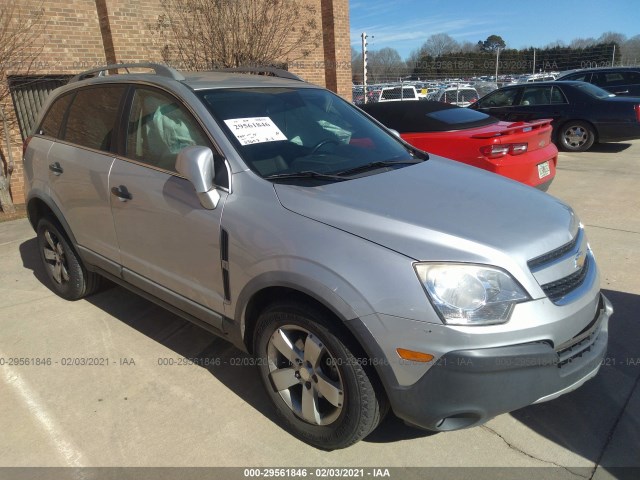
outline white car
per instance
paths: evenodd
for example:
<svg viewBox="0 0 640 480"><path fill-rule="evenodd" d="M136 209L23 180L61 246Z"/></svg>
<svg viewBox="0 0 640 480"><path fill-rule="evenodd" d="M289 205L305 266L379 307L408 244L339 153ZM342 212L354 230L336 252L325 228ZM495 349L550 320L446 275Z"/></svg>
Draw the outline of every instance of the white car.
<svg viewBox="0 0 640 480"><path fill-rule="evenodd" d="M475 88L471 87L448 87L450 88L443 89L435 93L430 99L463 107L467 107L479 99L480 96Z"/></svg>
<svg viewBox="0 0 640 480"><path fill-rule="evenodd" d="M379 96L378 100L379 102L398 101L416 101L420 99L414 86L397 86L395 87L387 87L382 89Z"/></svg>

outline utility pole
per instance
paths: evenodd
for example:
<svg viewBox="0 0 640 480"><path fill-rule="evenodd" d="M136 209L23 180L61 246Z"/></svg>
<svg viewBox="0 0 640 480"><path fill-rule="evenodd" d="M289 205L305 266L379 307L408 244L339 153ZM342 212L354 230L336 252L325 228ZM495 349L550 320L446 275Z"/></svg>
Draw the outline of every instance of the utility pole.
<svg viewBox="0 0 640 480"><path fill-rule="evenodd" d="M611 66L613 67L615 64L615 54L616 46L614 42L613 49L612 61Z"/></svg>
<svg viewBox="0 0 640 480"><path fill-rule="evenodd" d="M364 103L367 104L367 67L367 45L368 45L366 41L368 37L364 31L361 35L362 41L362 48L363 70L363 83Z"/></svg>
<svg viewBox="0 0 640 480"><path fill-rule="evenodd" d="M533 52L533 63L532 74L535 74L536 55L536 50L534 47Z"/></svg>
<svg viewBox="0 0 640 480"><path fill-rule="evenodd" d="M498 46L496 53L496 67L495 76L496 84L498 81L498 75L499 67L498 69L499 63L499 53L500 49Z"/></svg>

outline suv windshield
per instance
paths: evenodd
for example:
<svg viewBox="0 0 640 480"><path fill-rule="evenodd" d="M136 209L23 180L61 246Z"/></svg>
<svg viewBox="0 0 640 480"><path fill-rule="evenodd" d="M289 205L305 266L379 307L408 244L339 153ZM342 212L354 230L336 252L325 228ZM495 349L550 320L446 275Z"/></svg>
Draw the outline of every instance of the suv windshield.
<svg viewBox="0 0 640 480"><path fill-rule="evenodd" d="M406 146L366 117L360 111L327 90L308 88L271 88L216 89L199 92L200 96L227 136L236 146L248 167L263 178L281 181L295 178L298 183L338 182L341 174L345 179L372 173L377 170L403 167L427 158L425 154ZM361 167L371 165L371 169Z"/></svg>

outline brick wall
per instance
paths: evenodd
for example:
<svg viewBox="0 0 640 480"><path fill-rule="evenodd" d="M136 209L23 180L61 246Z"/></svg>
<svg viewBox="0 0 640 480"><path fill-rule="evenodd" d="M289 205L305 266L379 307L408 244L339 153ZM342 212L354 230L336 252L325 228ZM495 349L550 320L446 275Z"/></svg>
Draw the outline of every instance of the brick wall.
<svg viewBox="0 0 640 480"><path fill-rule="evenodd" d="M87 69L104 65L115 57L118 62L162 61L161 49L162 43L152 29L163 11L162 0L45 0L19 0L17 4L20 11L26 15L36 7L42 8L44 22L37 40L40 53L28 73L45 75L74 74ZM298 59L290 63L289 69L309 82L330 88L350 100L351 92L349 21L348 0L302 0L307 7L305 11L312 11L319 29L319 46L306 57L294 54ZM22 172L22 141L16 126L14 107L9 97L2 105L12 124L11 139L15 168L11 185L14 204L24 203L24 184ZM25 74L18 64L6 72L9 76ZM0 0L0 6L12 4L16 0ZM6 150L3 134L1 151ZM110 35L113 48L107 42Z"/></svg>
<svg viewBox="0 0 640 480"><path fill-rule="evenodd" d="M291 63L289 69L307 81L331 89L351 102L351 63L349 12L349 5L348 0L309 0L307 3L316 9L316 22L321 29L319 47L313 51L308 57L299 59Z"/></svg>

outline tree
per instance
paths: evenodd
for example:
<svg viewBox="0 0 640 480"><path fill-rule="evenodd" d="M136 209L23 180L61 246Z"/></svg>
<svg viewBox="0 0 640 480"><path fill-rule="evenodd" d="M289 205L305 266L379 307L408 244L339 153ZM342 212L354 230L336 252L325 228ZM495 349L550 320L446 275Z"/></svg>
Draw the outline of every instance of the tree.
<svg viewBox="0 0 640 480"><path fill-rule="evenodd" d="M421 47L422 52L427 54L434 58L439 57L445 54L454 52L459 50L459 45L457 41L445 33L432 34Z"/></svg>
<svg viewBox="0 0 640 480"><path fill-rule="evenodd" d="M363 65L362 52L355 49L356 48L351 47L351 59L352 75L352 79L353 83L362 84L363 82Z"/></svg>
<svg viewBox="0 0 640 480"><path fill-rule="evenodd" d="M461 43L459 47L459 51L462 53L470 53L477 52L479 47L475 44L469 41L465 41Z"/></svg>
<svg viewBox="0 0 640 480"><path fill-rule="evenodd" d="M11 213L15 212L10 190L11 178L14 168L9 131L14 127L14 123L6 114L10 96L10 92L7 75L17 73L24 75L28 75L43 46L41 42L43 12L40 1L36 4L12 2L3 2L0 6L0 121L4 124L0 128L0 184L0 206L4 212Z"/></svg>
<svg viewBox="0 0 640 480"><path fill-rule="evenodd" d="M599 38L597 43L604 44L609 44L614 43L620 46L624 44L627 39L625 35L623 34L611 31L609 31L602 34Z"/></svg>
<svg viewBox="0 0 640 480"><path fill-rule="evenodd" d="M489 35L485 41L479 41L477 45L480 51L487 52L494 52L499 49L503 50L506 46L506 42L498 35Z"/></svg>
<svg viewBox="0 0 640 480"><path fill-rule="evenodd" d="M575 49L584 49L588 47L590 47L596 44L598 42L592 37L588 37L590 38L577 38L571 41L570 45L569 43L570 48Z"/></svg>
<svg viewBox="0 0 640 480"><path fill-rule="evenodd" d="M418 68L423 58L426 54L422 47L417 49L412 50L407 58L406 58L405 62L408 72L412 72Z"/></svg>
<svg viewBox="0 0 640 480"><path fill-rule="evenodd" d="M316 8L297 0L164 0L164 14L158 18L155 28L163 40L162 53L164 60L171 64L177 60L181 68L192 70L246 66L266 66L286 64L306 57L320 45L321 38L316 19Z"/></svg>
<svg viewBox="0 0 640 480"><path fill-rule="evenodd" d="M368 77L370 77L372 83L376 83L393 80L398 80L399 77L405 76L408 72L406 65L402 60L397 50L387 47L377 51L370 51L368 54Z"/></svg>
<svg viewBox="0 0 640 480"><path fill-rule="evenodd" d="M621 63L624 65L640 65L640 35L637 35L630 38L623 44L622 49L623 54L621 58Z"/></svg>
<svg viewBox="0 0 640 480"><path fill-rule="evenodd" d="M549 43L544 47L545 49L562 48L566 47L566 43L561 39L556 39L558 40Z"/></svg>

